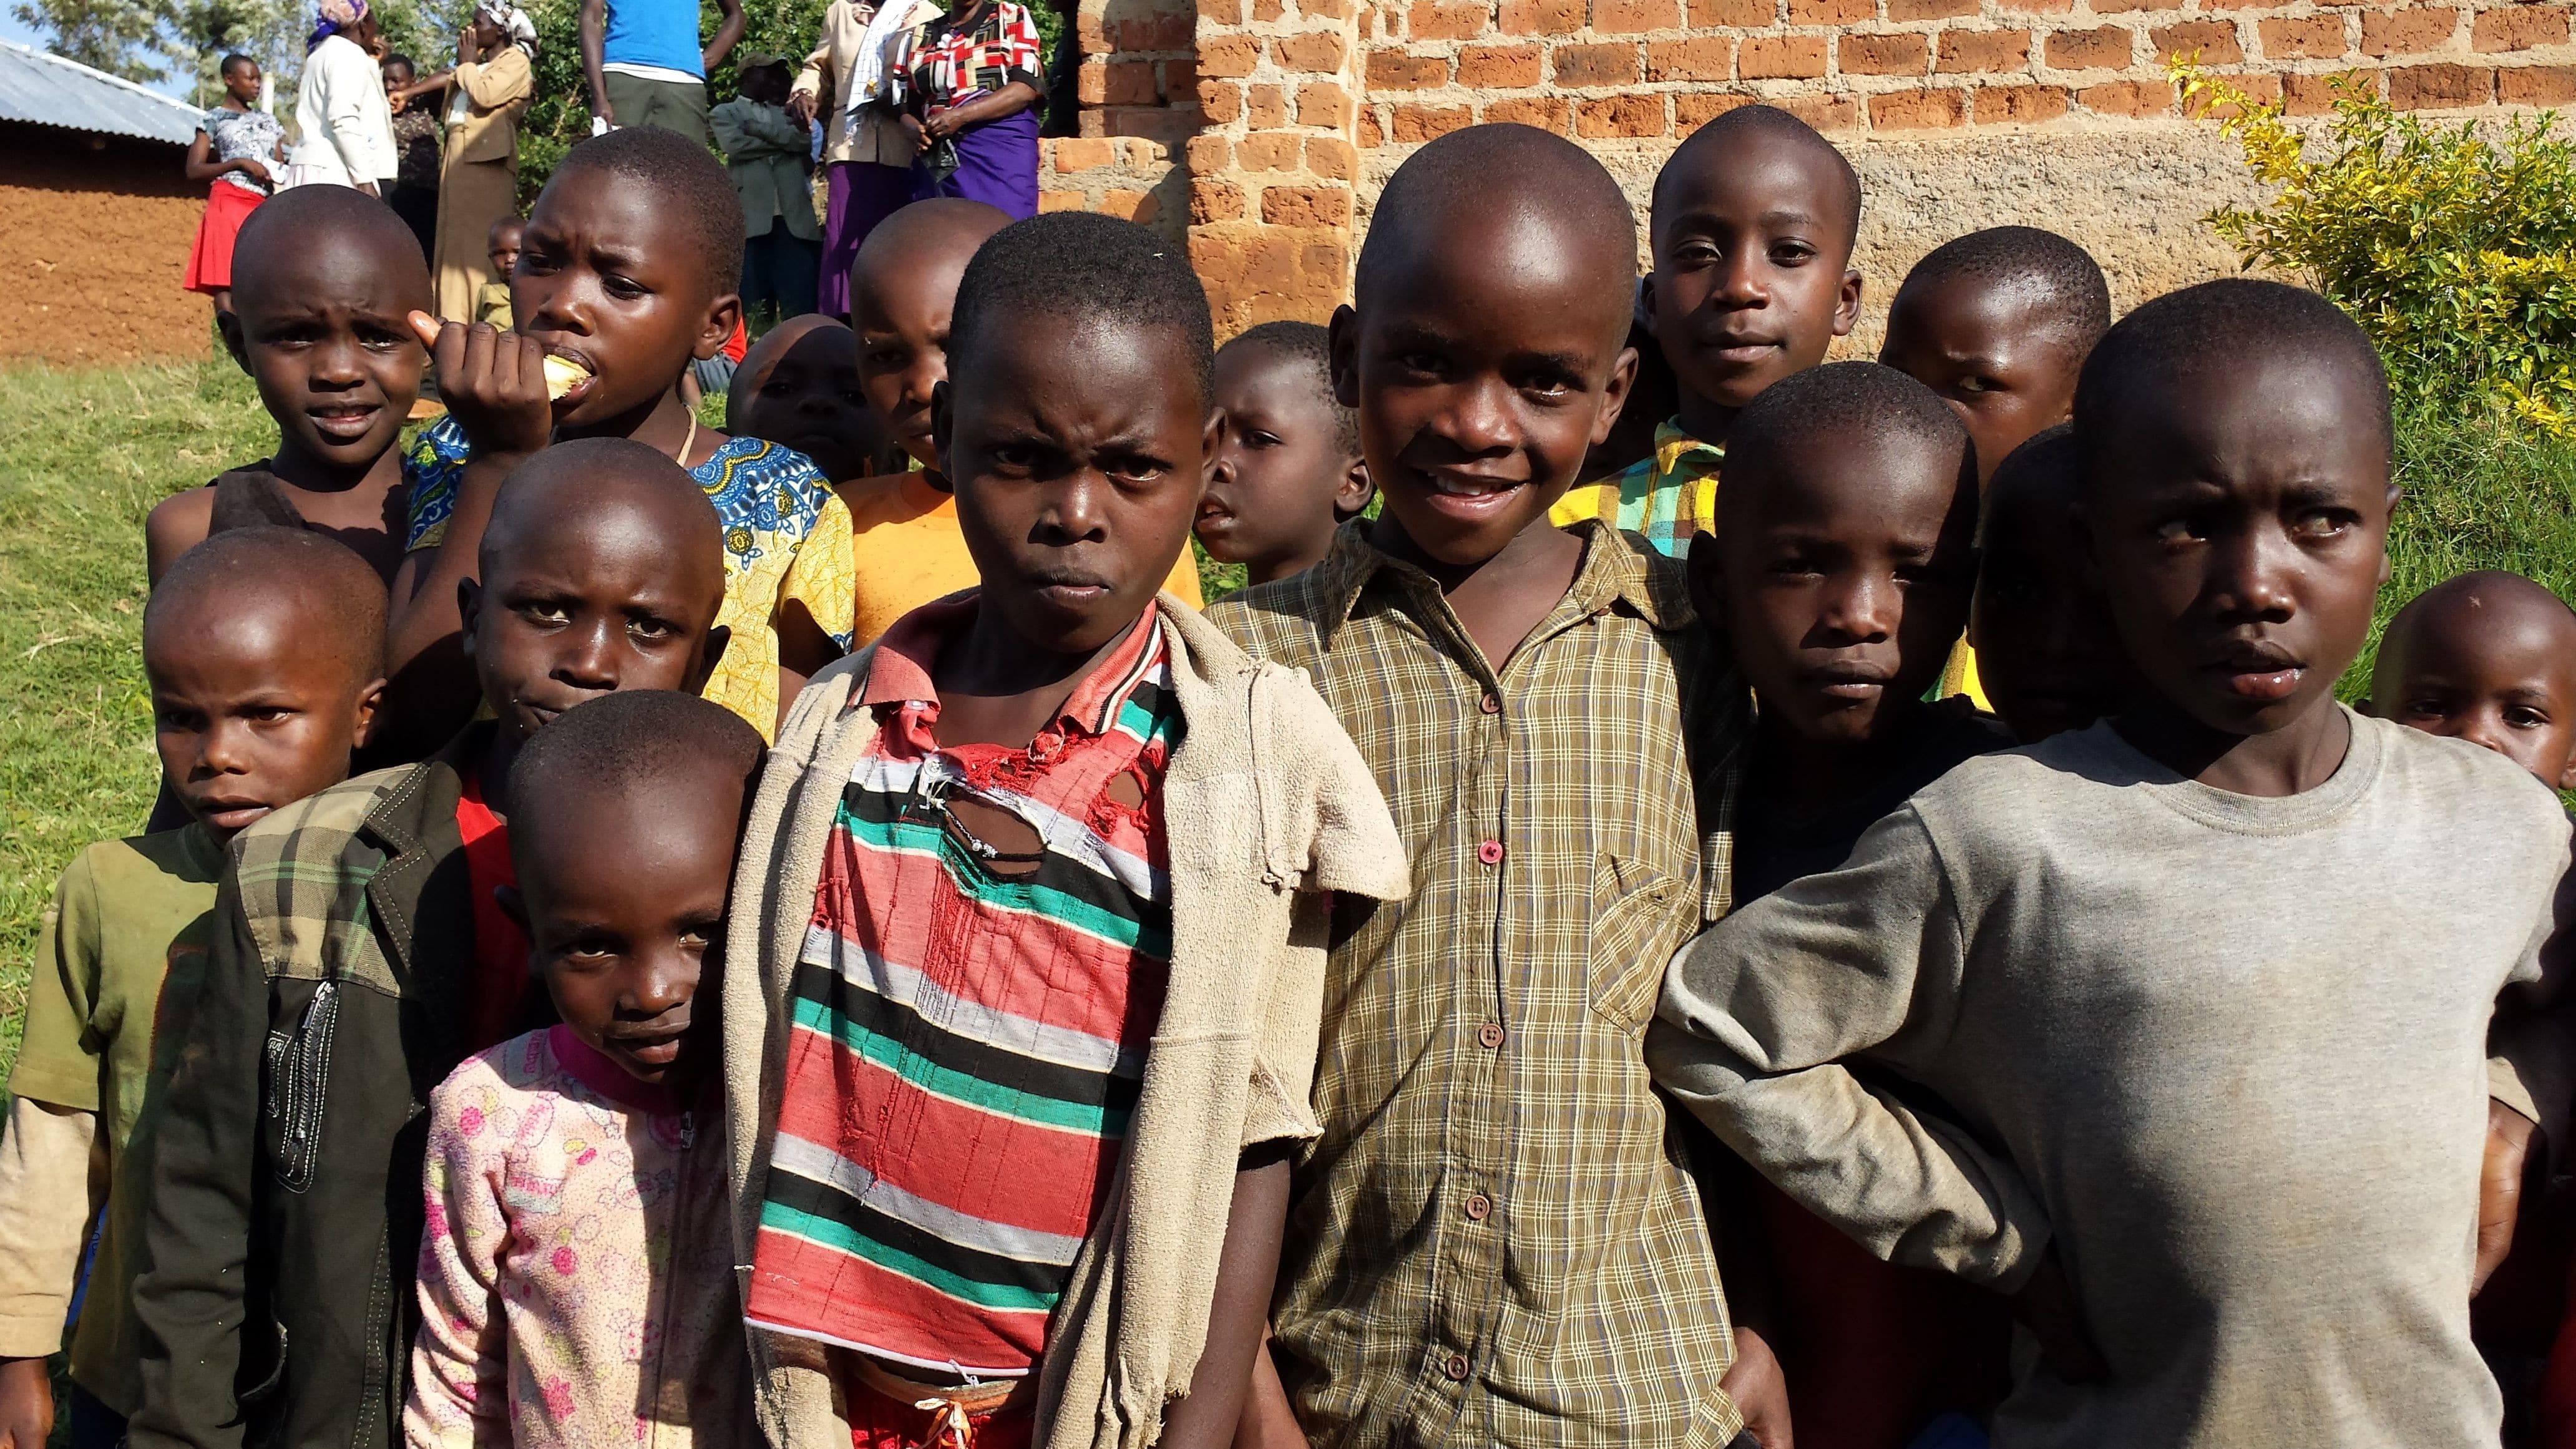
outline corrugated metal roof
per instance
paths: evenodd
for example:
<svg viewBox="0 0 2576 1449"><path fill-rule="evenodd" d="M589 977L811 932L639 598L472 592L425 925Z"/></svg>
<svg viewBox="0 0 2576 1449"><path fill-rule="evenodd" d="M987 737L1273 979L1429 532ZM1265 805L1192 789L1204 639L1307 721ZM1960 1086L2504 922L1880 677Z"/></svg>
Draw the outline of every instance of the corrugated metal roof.
<svg viewBox="0 0 2576 1449"><path fill-rule="evenodd" d="M0 120L23 121L81 131L184 144L191 142L201 114L195 107L70 60L0 40Z"/></svg>

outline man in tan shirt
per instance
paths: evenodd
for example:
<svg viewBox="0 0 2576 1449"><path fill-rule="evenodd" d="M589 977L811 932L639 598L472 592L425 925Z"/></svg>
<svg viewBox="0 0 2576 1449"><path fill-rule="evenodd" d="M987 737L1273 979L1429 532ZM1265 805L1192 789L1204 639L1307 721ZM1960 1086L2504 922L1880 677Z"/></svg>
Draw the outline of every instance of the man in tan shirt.
<svg viewBox="0 0 2576 1449"><path fill-rule="evenodd" d="M828 193L817 309L846 321L850 314L849 273L860 245L873 226L912 199L912 165L917 147L891 109L869 104L884 92L887 68L904 49L902 39L942 13L930 0L832 0L823 17L820 40L793 83L788 104L790 114L809 124L818 113L829 111L823 158L827 165Z"/></svg>

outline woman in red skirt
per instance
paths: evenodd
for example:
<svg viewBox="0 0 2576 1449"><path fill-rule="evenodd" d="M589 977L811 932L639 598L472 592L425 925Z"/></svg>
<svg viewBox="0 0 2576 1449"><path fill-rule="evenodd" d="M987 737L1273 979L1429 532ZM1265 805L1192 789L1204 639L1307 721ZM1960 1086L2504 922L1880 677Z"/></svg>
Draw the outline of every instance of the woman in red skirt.
<svg viewBox="0 0 2576 1449"><path fill-rule="evenodd" d="M235 237L244 219L275 189L272 168L281 164L282 127L272 114L257 108L262 78L258 64L245 54L226 55L219 70L227 94L204 114L186 159L186 175L191 182L211 183L208 204L199 228L183 282L185 289L210 295L217 313L230 312L231 263Z"/></svg>

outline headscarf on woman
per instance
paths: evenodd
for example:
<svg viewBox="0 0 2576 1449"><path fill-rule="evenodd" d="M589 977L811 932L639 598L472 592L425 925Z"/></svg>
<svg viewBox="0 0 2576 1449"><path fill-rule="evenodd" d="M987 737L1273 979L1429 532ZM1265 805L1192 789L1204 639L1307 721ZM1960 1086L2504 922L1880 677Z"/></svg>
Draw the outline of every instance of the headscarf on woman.
<svg viewBox="0 0 2576 1449"><path fill-rule="evenodd" d="M475 13L488 19L501 31L506 42L521 47L533 62L537 53L537 33L532 21L522 9L508 0L480 0Z"/></svg>
<svg viewBox="0 0 2576 1449"><path fill-rule="evenodd" d="M319 0L317 7L317 23L307 39L306 48L308 54L333 34L352 30L369 15L369 8L365 0Z"/></svg>

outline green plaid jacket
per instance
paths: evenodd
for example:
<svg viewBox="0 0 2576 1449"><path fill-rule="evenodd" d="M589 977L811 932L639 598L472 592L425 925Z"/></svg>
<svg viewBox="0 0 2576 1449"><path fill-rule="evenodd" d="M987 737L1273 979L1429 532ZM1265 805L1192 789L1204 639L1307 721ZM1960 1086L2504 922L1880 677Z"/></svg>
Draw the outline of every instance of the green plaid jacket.
<svg viewBox="0 0 2576 1449"><path fill-rule="evenodd" d="M278 811L239 835L217 896L205 987L180 1051L157 1141L147 1238L151 1265L134 1290L144 1334L143 1405L129 1426L133 1449L278 1445L302 1449L388 1449L397 1443L417 1308L412 1286L421 1234L424 1113L429 1092L466 1056L465 1005L475 970L470 889L455 816L462 774L493 726L476 725L428 762L365 774Z"/></svg>
<svg viewBox="0 0 2576 1449"><path fill-rule="evenodd" d="M1373 548L1355 521L1309 573L1234 595L1207 613L1253 653L1306 669L1379 777L1411 859L1411 900L1338 922L1314 1098L1323 1133L1298 1165L1274 1317L1275 1343L1302 1422L1319 1445L1717 1446L1741 1427L1718 1383L1734 1352L1718 1271L1675 1119L1654 1091L1640 1051L1667 961L1690 934L1726 912L1730 816L1750 728L1750 699L1720 641L1695 621L1679 566L1597 521L1583 522L1586 556L1572 588L1497 674L1426 574Z"/></svg>

